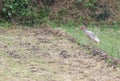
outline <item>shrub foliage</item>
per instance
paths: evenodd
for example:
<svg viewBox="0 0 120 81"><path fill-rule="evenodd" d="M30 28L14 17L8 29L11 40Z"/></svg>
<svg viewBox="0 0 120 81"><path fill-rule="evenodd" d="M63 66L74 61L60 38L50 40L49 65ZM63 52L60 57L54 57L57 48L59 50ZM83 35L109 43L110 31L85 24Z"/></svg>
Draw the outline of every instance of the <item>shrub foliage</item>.
<svg viewBox="0 0 120 81"><path fill-rule="evenodd" d="M53 1L49 0L4 0L0 2L0 17L5 21L6 21L13 23L17 23L16 22L20 24L31 25L44 22L43 20L44 20L43 18L47 17L49 14L49 9L44 6L48 6L51 5L46 3L50 3Z"/></svg>
<svg viewBox="0 0 120 81"><path fill-rule="evenodd" d="M86 19L87 21L86 14L89 19L89 17L96 19L94 20L106 20L110 15L110 10L105 6L107 5L101 5L99 4L99 0L70 0L66 0L62 2L59 0L1 0L0 3L0 22L6 22L6 21L10 23L21 24L25 25L32 26L35 24L40 24L46 22L46 19L49 18L51 20L55 19L58 23L66 23L67 20L71 20L70 21L75 19L75 20L79 22L80 22L82 18L82 20ZM57 13L53 13L55 12L53 10L57 11ZM78 12L78 13L75 11L76 8ZM81 13L85 14L86 15L81 15ZM60 6L55 6L54 6L55 4ZM87 14L83 13L83 12L87 12ZM56 8L61 6L59 10L59 8ZM65 4L62 4L63 2ZM74 11L76 12L74 13L73 13ZM70 19L73 18L75 18L74 19ZM59 4L60 2L61 4ZM71 18L69 18L70 16ZM102 6L104 7L101 7ZM102 11L99 11L100 10ZM99 12L101 13L98 13Z"/></svg>

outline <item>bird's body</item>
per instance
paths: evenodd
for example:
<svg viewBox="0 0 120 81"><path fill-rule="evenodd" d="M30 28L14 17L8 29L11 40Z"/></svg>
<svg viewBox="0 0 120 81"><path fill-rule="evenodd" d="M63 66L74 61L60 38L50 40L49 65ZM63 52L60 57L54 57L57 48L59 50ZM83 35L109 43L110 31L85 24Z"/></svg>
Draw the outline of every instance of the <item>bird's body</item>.
<svg viewBox="0 0 120 81"><path fill-rule="evenodd" d="M93 32L86 29L84 25L83 27L82 25L81 30L83 30L87 37L91 40L96 41L94 42L98 43L101 41L99 39Z"/></svg>

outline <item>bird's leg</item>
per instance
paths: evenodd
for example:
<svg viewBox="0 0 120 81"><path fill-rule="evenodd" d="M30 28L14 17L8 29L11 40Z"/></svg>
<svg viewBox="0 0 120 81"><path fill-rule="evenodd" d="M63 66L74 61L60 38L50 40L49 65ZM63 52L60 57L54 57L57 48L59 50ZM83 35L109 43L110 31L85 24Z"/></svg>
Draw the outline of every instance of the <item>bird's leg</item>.
<svg viewBox="0 0 120 81"><path fill-rule="evenodd" d="M93 42L90 37L89 40L88 44L91 48L93 46Z"/></svg>
<svg viewBox="0 0 120 81"><path fill-rule="evenodd" d="M89 36L88 38L88 45L90 45L92 41Z"/></svg>
<svg viewBox="0 0 120 81"><path fill-rule="evenodd" d="M89 40L88 44L89 42L88 46L90 54L90 57L94 56L93 55L93 54L92 50L94 46L93 47L94 43L93 41L90 37L89 39Z"/></svg>

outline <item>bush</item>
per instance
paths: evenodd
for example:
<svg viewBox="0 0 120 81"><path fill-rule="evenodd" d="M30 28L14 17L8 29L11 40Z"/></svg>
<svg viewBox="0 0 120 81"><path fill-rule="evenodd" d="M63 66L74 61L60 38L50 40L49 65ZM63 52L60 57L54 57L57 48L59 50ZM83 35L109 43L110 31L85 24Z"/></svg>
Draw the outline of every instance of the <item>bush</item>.
<svg viewBox="0 0 120 81"><path fill-rule="evenodd" d="M1 18L2 18L9 22L21 24L31 26L38 23L41 23L43 18L47 17L49 13L49 9L40 7L39 9L37 6L38 5L39 5L36 0L35 1L33 0L3 0L2 5L3 3L3 7L1 13L0 12Z"/></svg>

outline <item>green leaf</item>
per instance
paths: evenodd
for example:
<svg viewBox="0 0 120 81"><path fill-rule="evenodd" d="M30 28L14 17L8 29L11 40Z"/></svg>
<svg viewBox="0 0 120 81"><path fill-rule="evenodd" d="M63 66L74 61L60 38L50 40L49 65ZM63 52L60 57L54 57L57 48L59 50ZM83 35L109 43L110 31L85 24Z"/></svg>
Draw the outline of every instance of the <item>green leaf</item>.
<svg viewBox="0 0 120 81"><path fill-rule="evenodd" d="M12 9L14 7L11 5L9 5L9 8Z"/></svg>
<svg viewBox="0 0 120 81"><path fill-rule="evenodd" d="M8 10L5 8L3 8L3 12L6 12Z"/></svg>
<svg viewBox="0 0 120 81"><path fill-rule="evenodd" d="M8 15L10 18L12 14L10 13L12 12L8 12Z"/></svg>

